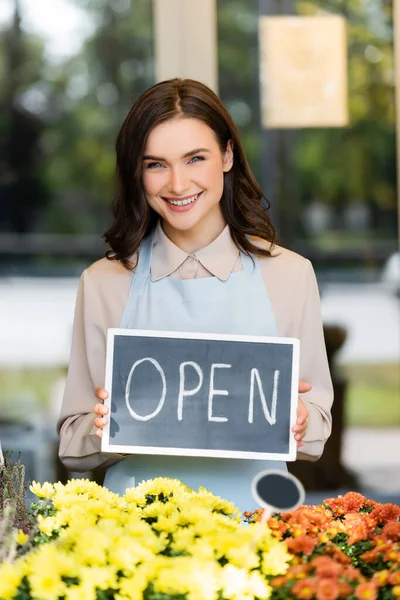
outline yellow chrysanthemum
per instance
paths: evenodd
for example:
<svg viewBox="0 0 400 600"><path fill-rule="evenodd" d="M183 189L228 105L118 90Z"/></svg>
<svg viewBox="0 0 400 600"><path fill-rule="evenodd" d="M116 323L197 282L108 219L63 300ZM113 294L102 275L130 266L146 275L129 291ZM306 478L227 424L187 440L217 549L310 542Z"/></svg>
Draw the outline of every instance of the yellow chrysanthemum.
<svg viewBox="0 0 400 600"><path fill-rule="evenodd" d="M148 571L140 567L132 576L125 578L120 581L120 586L119 593L115 595L115 600L143 600L143 593L148 586L151 579L149 576Z"/></svg>
<svg viewBox="0 0 400 600"><path fill-rule="evenodd" d="M29 535L25 533L20 529L19 529L16 535L15 539L17 544L22 545L23 545L28 541L29 537Z"/></svg>
<svg viewBox="0 0 400 600"><path fill-rule="evenodd" d="M53 569L53 565L45 564L38 564L36 571L31 573L29 576L29 581L32 597L39 600L53 600L65 594L66 589L66 585L62 580L58 572Z"/></svg>
<svg viewBox="0 0 400 600"><path fill-rule="evenodd" d="M177 480L160 478L144 482L121 497L87 480L71 480L65 485L58 483L53 486L35 484L34 490L49 497L56 511L55 516L38 518L40 530L50 536L57 531L57 538L25 555L18 563L18 573L8 584L6 600L12 600L22 578L26 576L32 587L32 595L39 600L50 600L64 594L66 600L96 600L96 590L114 590L114 600L142 600L143 594L149 585L158 593L187 595L188 600L216 600L220 591L229 600L251 600L255 597L266 599L270 591L266 580L268 576L286 572L290 557L284 544L271 536L268 528L257 529L257 525L243 525L233 504L213 495L201 487L197 493Z"/></svg>
<svg viewBox="0 0 400 600"><path fill-rule="evenodd" d="M75 554L69 552L69 548L64 549L63 544L51 542L40 546L20 561L20 565L25 575L30 578L32 574L35 574L47 569L51 566L51 570L54 577L72 577L76 574L77 560Z"/></svg>
<svg viewBox="0 0 400 600"><path fill-rule="evenodd" d="M129 537L121 537L118 542L109 548L108 557L108 561L119 571L123 572L126 577L133 574L138 564L152 560L155 554L148 548L133 538Z"/></svg>
<svg viewBox="0 0 400 600"><path fill-rule="evenodd" d="M74 550L78 560L84 565L99 566L104 566L107 562L107 553L110 542L106 535L97 528L95 526L88 529L81 531L80 535L76 537L77 544Z"/></svg>
<svg viewBox="0 0 400 600"><path fill-rule="evenodd" d="M46 482L42 485L36 481L32 481L32 483L29 488L31 492L37 496L37 497L45 499L46 498L51 498L54 494L54 486L50 483Z"/></svg>
<svg viewBox="0 0 400 600"><path fill-rule="evenodd" d="M127 502L132 502L141 505L146 505L147 501L146 497L150 495L153 496L157 496L161 494L166 497L176 498L178 493L181 492L192 491L179 480L167 478L154 478L156 479L143 481L137 486L135 488L131 488L126 491L124 498Z"/></svg>
<svg viewBox="0 0 400 600"><path fill-rule="evenodd" d="M80 585L75 585L67 588L65 595L65 600L96 600L96 593L95 589L84 584L78 584Z"/></svg>
<svg viewBox="0 0 400 600"><path fill-rule="evenodd" d="M232 565L228 564L223 567L220 579L223 595L226 598L234 600L252 599L256 597L263 599L269 598L271 590L267 584L257 572L250 573L245 569L239 568Z"/></svg>
<svg viewBox="0 0 400 600"><path fill-rule="evenodd" d="M38 515L38 525L41 532L49 536L50 536L59 529L61 525L60 518L59 514L47 517L43 517L42 515Z"/></svg>
<svg viewBox="0 0 400 600"><path fill-rule="evenodd" d="M116 565L108 565L103 567L93 566L84 567L80 570L79 577L83 587L103 590L112 589L116 589L118 586Z"/></svg>
<svg viewBox="0 0 400 600"><path fill-rule="evenodd" d="M160 557L155 561L156 571L156 576L152 583L156 592L173 595L178 594L182 595L187 594L191 600L212 600L216 599L219 586L218 576L221 569L219 565L214 562L194 560L190 557L176 557L173 561Z"/></svg>
<svg viewBox="0 0 400 600"><path fill-rule="evenodd" d="M16 594L18 588L21 582L23 575L17 565L5 562L0 565L0 598L3 600L11 600Z"/></svg>
<svg viewBox="0 0 400 600"><path fill-rule="evenodd" d="M287 551L285 545L279 542L271 545L269 551L263 553L262 562L262 570L264 574L273 576L283 574L288 570L288 564L292 557Z"/></svg>

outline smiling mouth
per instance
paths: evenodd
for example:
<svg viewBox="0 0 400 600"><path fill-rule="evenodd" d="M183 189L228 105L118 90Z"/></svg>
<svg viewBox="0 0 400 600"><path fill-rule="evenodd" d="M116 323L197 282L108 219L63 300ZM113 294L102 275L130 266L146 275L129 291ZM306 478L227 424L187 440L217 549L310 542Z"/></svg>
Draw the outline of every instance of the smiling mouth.
<svg viewBox="0 0 400 600"><path fill-rule="evenodd" d="M202 192L199 193L195 195L191 196L190 196L180 200L163 197L163 201L164 200L169 204L173 206L185 206L192 203L196 201L202 193Z"/></svg>

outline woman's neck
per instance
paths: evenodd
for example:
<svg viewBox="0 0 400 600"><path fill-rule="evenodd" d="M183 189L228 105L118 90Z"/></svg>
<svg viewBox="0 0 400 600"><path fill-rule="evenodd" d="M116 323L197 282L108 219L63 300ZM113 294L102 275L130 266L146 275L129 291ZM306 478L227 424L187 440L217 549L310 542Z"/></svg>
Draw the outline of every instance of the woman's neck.
<svg viewBox="0 0 400 600"><path fill-rule="evenodd" d="M160 223L165 234L172 242L186 253L191 254L207 246L215 240L219 236L226 226L226 223L221 214L221 219L214 219L212 223L198 223L195 227L188 230L178 230L170 226L170 224L164 220Z"/></svg>

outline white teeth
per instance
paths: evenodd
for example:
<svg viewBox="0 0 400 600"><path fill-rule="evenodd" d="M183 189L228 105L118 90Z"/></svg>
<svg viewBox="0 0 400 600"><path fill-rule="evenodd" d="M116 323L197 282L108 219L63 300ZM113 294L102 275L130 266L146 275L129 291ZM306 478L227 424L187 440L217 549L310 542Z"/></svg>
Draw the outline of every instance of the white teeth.
<svg viewBox="0 0 400 600"><path fill-rule="evenodd" d="M166 199L169 204L176 206L183 206L191 203L195 201L199 195L200 194L196 194L196 195L181 201L177 200L176 201L172 200Z"/></svg>

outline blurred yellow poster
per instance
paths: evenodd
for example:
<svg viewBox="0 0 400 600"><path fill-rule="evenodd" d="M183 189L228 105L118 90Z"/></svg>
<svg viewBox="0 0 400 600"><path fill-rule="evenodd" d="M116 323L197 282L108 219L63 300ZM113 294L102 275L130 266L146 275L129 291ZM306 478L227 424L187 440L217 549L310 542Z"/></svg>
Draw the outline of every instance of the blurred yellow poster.
<svg viewBox="0 0 400 600"><path fill-rule="evenodd" d="M338 127L348 125L347 86L347 57L346 22L344 18L338 15L326 16L283 16L261 17L259 26L260 40L260 77L262 126L267 128Z"/></svg>

